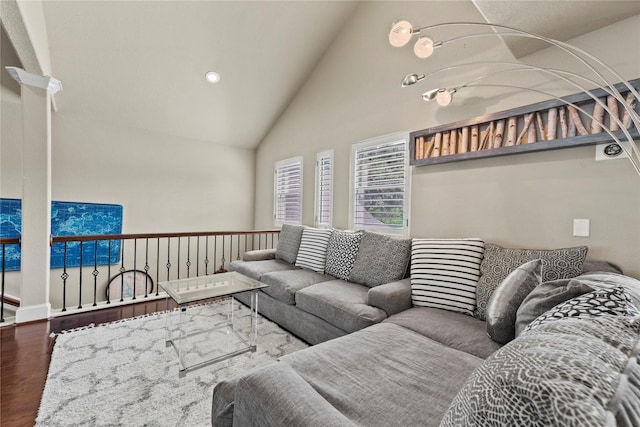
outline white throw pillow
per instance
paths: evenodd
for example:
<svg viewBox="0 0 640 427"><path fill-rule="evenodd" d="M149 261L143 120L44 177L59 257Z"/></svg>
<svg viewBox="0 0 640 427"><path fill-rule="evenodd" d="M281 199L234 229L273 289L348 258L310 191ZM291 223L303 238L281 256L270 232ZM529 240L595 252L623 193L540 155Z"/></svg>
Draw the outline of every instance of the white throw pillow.
<svg viewBox="0 0 640 427"><path fill-rule="evenodd" d="M306 227L303 232L295 265L299 267L306 268L321 273L325 273L325 263L328 243L332 233L332 229L319 229Z"/></svg>
<svg viewBox="0 0 640 427"><path fill-rule="evenodd" d="M484 251L484 242L479 239L412 239L411 276L412 301L415 306L433 307L473 315L476 303L476 286L480 276L480 266Z"/></svg>

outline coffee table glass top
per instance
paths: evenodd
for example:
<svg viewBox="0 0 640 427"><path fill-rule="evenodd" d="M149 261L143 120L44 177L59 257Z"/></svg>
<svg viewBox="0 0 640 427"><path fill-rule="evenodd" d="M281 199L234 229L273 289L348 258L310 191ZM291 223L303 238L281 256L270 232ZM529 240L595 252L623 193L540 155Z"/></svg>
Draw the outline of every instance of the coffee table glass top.
<svg viewBox="0 0 640 427"><path fill-rule="evenodd" d="M176 303L180 304L184 304L211 298L230 295L237 293L264 288L268 286L258 281L243 275L237 272L228 272L204 276L161 282L159 284L160 288L167 292Z"/></svg>

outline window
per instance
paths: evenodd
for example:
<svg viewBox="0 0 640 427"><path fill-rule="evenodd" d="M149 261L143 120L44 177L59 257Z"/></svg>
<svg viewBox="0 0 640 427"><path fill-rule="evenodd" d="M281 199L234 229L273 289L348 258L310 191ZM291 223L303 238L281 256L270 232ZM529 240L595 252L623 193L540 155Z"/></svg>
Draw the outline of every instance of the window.
<svg viewBox="0 0 640 427"><path fill-rule="evenodd" d="M315 222L317 227L331 227L332 223L332 217L333 203L332 199L333 185L333 150L328 150L317 154L316 168L315 217Z"/></svg>
<svg viewBox="0 0 640 427"><path fill-rule="evenodd" d="M387 233L408 234L408 214L409 210L410 180L409 158L407 151L409 136L405 133L377 138L354 144L352 150L352 180L353 184L351 196L351 228L358 229L365 229Z"/></svg>
<svg viewBox="0 0 640 427"><path fill-rule="evenodd" d="M275 165L274 176L274 221L275 225L280 225L287 223L300 224L302 211L302 157L297 157L277 162Z"/></svg>

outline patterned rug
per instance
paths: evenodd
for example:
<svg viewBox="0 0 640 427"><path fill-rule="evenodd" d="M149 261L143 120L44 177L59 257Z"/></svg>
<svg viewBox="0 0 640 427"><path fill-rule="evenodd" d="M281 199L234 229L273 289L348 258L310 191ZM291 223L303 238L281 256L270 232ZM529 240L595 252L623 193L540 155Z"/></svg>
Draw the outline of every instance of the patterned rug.
<svg viewBox="0 0 640 427"><path fill-rule="evenodd" d="M230 378L251 368L268 363L287 354L309 346L266 319L259 317L257 351L244 354L188 372L185 377L180 378L177 355L173 348L165 345L166 315L177 316L178 311L174 311L97 326L60 334L56 340L37 420L36 426L209 426L213 386L220 381ZM212 319L224 320L230 308L228 301L187 309L186 314L190 332L211 324ZM249 308L236 302L233 321L238 330L248 332L250 328ZM204 342L212 341L203 337Z"/></svg>

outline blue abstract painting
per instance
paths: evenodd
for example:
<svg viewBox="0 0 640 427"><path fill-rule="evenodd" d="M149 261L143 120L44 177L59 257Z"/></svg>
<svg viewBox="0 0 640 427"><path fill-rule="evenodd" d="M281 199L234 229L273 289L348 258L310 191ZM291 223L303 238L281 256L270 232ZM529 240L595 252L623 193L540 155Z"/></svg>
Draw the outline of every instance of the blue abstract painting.
<svg viewBox="0 0 640 427"><path fill-rule="evenodd" d="M52 201L51 212L51 232L53 236L79 236L109 234L121 234L123 205ZM94 242L85 242L81 245L77 242L67 242L66 254L66 267L79 267L82 259L82 266L115 264L120 262L120 240L104 241ZM0 198L0 237L20 237L22 224L22 204L20 199L14 199ZM20 269L20 247L16 245L5 245L5 270L10 271ZM64 266L65 251L64 243L55 243L51 249L51 268L60 268ZM82 245L82 255L80 250Z"/></svg>

